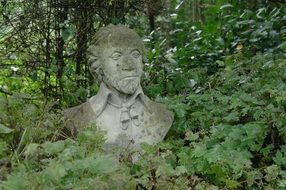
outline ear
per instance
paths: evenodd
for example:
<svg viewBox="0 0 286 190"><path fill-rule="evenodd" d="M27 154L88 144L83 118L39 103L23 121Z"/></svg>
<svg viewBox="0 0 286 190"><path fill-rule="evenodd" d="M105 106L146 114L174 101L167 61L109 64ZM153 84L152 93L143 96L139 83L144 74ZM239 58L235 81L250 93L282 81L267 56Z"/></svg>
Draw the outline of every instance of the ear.
<svg viewBox="0 0 286 190"><path fill-rule="evenodd" d="M98 78L99 75L98 71L99 72L101 65L99 54L99 48L93 45L91 45L87 50L87 57L88 61L89 69L94 78Z"/></svg>
<svg viewBox="0 0 286 190"><path fill-rule="evenodd" d="M87 52L87 57L88 59L93 56L98 56L99 54L99 47L94 45L92 45L88 47Z"/></svg>

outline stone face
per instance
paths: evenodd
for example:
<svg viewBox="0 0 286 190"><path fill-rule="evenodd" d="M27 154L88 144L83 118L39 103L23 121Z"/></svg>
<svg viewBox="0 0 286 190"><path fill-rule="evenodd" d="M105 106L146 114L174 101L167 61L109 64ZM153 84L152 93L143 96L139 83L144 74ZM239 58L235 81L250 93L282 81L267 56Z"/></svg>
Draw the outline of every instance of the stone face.
<svg viewBox="0 0 286 190"><path fill-rule="evenodd" d="M122 147L130 149L139 149L140 143L156 144L164 138L172 123L174 115L162 104L151 101L143 92L140 83L141 76L143 72L144 50L144 46L138 35L132 30L122 25L110 25L100 29L96 34L93 42L89 49L88 59L90 64L90 71L101 83L99 91L96 95L92 97L86 102L78 106L65 110L65 115L67 119L68 126L73 131L77 131L89 125L93 124L100 129L106 131L106 139L105 148L108 149L115 147Z"/></svg>

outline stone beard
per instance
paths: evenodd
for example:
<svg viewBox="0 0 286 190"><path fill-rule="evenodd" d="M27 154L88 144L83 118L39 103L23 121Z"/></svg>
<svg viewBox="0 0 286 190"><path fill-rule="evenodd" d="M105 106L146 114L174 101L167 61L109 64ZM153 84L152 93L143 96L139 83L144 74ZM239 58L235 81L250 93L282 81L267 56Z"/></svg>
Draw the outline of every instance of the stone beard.
<svg viewBox="0 0 286 190"><path fill-rule="evenodd" d="M131 150L139 150L141 143L155 144L161 141L165 136L172 124L174 115L162 104L151 101L143 92L140 83L140 79L143 72L143 63L144 47L140 38L134 31L122 25L109 25L100 29L95 36L95 40L94 45L90 45L88 58L90 63L90 72L101 80L100 88L98 93L86 102L78 106L65 110L65 114L67 121L67 127L74 132L93 124L98 128L106 132L106 136L105 149L108 150L114 147L122 147Z"/></svg>
<svg viewBox="0 0 286 190"><path fill-rule="evenodd" d="M122 77L118 77L113 74L113 75L108 73L104 73L104 75L103 82L104 80L105 84L109 84L113 87L118 91L124 92L126 94L134 94L138 87L139 87L140 83L140 77L132 77L126 78Z"/></svg>

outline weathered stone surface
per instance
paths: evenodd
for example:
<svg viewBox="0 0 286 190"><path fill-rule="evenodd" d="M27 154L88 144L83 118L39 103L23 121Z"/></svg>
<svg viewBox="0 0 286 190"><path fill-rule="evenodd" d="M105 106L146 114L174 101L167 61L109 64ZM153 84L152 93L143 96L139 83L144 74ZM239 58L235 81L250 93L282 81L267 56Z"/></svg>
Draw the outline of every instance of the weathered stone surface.
<svg viewBox="0 0 286 190"><path fill-rule="evenodd" d="M89 48L89 52L88 57L90 65L90 70L94 77L101 81L100 89L98 93L86 102L78 106L65 110L65 114L68 121L68 126L73 131L77 131L88 125L94 124L100 129L106 131L106 139L105 148L109 149L113 147L122 147L130 149L139 149L140 143L156 144L164 138L172 123L174 115L162 104L151 101L143 92L140 83L141 76L143 72L144 50L144 46L138 35L132 30L122 25L110 25L100 29L96 34L93 43Z"/></svg>

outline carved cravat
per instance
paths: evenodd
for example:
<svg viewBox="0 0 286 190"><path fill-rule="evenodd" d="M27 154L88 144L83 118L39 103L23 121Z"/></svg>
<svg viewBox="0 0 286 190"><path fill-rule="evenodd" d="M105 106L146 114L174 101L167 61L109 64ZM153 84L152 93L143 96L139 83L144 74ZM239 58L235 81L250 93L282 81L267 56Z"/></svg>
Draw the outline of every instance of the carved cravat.
<svg viewBox="0 0 286 190"><path fill-rule="evenodd" d="M121 113L120 117L121 127L124 131L125 130L133 124L137 126L139 125L139 120L138 122L139 116L135 109L123 107Z"/></svg>
<svg viewBox="0 0 286 190"><path fill-rule="evenodd" d="M139 115L133 105L135 103L135 99L136 99L138 95L130 98L126 103L122 103L118 104L114 101L113 103L111 96L115 96L114 94L110 94L107 103L115 107L116 108L121 110L120 116L120 120L121 124L120 127L124 130L126 130L133 125L138 126L139 124Z"/></svg>

